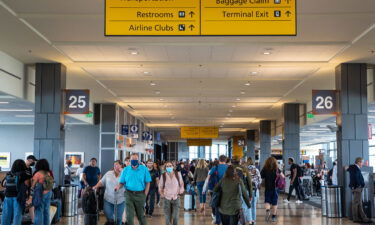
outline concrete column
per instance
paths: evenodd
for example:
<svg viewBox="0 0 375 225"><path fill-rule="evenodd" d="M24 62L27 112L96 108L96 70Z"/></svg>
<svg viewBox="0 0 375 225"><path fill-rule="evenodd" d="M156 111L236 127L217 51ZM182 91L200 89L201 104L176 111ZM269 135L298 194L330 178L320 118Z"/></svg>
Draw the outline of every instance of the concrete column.
<svg viewBox="0 0 375 225"><path fill-rule="evenodd" d="M295 159L295 163L299 164L300 162L300 108L300 104L296 103L287 103L283 105L283 116L284 120L283 133L283 159L284 165L288 167L288 158L291 157Z"/></svg>
<svg viewBox="0 0 375 225"><path fill-rule="evenodd" d="M267 120L264 120L260 121L260 135L259 133L260 139L260 167L262 168L267 158L271 156L271 122L273 121Z"/></svg>
<svg viewBox="0 0 375 225"><path fill-rule="evenodd" d="M344 168L349 165L354 163L355 157L363 157L366 162L369 158L368 139L368 123L367 88L367 64L342 64L336 67L336 88L339 92L339 99L337 119L337 124L338 128L337 135L338 176L339 185L344 186L344 213L346 216L350 216L350 210L351 192L348 186L349 180Z"/></svg>
<svg viewBox="0 0 375 225"><path fill-rule="evenodd" d="M250 157L255 161L255 142L256 130L247 130L247 149L246 156L247 158Z"/></svg>
<svg viewBox="0 0 375 225"><path fill-rule="evenodd" d="M100 104L100 149L98 162L101 169L102 175L113 168L113 161L115 160L116 144L116 125L117 105L112 103L106 104Z"/></svg>
<svg viewBox="0 0 375 225"><path fill-rule="evenodd" d="M64 65L56 63L36 63L35 98L35 109L34 142L34 155L39 159L47 159L50 165L50 169L53 171L56 183L60 185L63 183L64 171L64 160L65 133L64 128L65 122L63 113L62 90L66 88L66 69Z"/></svg>

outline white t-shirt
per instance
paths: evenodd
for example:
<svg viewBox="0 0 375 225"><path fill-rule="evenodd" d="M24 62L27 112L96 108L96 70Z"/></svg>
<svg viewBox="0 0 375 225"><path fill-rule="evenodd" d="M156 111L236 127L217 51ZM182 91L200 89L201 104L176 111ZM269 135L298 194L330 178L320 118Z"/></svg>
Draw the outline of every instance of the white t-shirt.
<svg viewBox="0 0 375 225"><path fill-rule="evenodd" d="M114 188L119 184L121 172L120 175L117 177L116 178L114 171L109 171L102 177L101 181L105 188L104 199L110 203L113 204L115 204L117 200L117 204L120 204L125 201L125 188L122 188L115 193Z"/></svg>
<svg viewBox="0 0 375 225"><path fill-rule="evenodd" d="M76 176L79 177L79 180L82 181L83 173L84 168L78 168L76 172Z"/></svg>

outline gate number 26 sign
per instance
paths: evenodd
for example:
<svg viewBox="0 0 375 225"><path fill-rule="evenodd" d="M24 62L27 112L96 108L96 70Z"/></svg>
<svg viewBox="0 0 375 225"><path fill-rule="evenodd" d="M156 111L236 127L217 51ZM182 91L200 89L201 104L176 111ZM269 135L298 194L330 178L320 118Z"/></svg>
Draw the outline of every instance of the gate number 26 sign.
<svg viewBox="0 0 375 225"><path fill-rule="evenodd" d="M337 91L335 90L313 90L312 93L312 113L315 115L333 114L337 114Z"/></svg>
<svg viewBox="0 0 375 225"><path fill-rule="evenodd" d="M89 100L90 95L90 91L88 90L64 90L64 114L89 114L89 106L90 98Z"/></svg>

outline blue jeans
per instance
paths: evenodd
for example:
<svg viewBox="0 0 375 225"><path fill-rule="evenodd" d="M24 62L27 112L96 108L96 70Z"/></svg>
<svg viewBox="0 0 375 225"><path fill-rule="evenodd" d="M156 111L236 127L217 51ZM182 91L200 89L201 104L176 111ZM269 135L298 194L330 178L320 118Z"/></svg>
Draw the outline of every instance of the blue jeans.
<svg viewBox="0 0 375 225"><path fill-rule="evenodd" d="M105 200L104 201L104 209L103 207L104 213L108 221L114 222L115 218L115 205ZM124 212L125 206L125 202L121 202L123 203L117 204L117 225L121 225L122 223L122 216Z"/></svg>
<svg viewBox="0 0 375 225"><path fill-rule="evenodd" d="M22 219L22 209L20 205L17 201L17 197L5 197L4 202L3 208L3 212L1 222L2 225L21 225Z"/></svg>
<svg viewBox="0 0 375 225"><path fill-rule="evenodd" d="M259 190L255 190L257 191L253 191L253 197L251 202L250 217L250 221L254 221L255 223L256 219L256 215L257 203L259 196Z"/></svg>
<svg viewBox="0 0 375 225"><path fill-rule="evenodd" d="M51 191L43 195L43 197L41 205L35 208L35 215L34 224L41 225L50 225L50 205L52 193Z"/></svg>
<svg viewBox="0 0 375 225"><path fill-rule="evenodd" d="M206 203L206 194L201 193L203 192L203 187L205 182L204 181L202 182L197 182L197 186L199 194L200 203L203 204L201 203Z"/></svg>

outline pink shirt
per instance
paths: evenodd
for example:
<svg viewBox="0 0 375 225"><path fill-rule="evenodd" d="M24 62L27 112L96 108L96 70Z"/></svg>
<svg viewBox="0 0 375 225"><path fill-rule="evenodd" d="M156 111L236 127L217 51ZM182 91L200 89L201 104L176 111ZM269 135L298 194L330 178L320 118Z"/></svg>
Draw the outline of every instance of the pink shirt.
<svg viewBox="0 0 375 225"><path fill-rule="evenodd" d="M184 184L180 172L178 172L179 182L178 181L176 177L174 172L170 174L166 173L165 178L166 176L165 187L163 190L164 180L164 176L162 175L159 182L159 191L162 196L163 194L165 198L169 200L175 200L177 199L179 194L183 194L184 192ZM172 179L171 177L172 175Z"/></svg>

